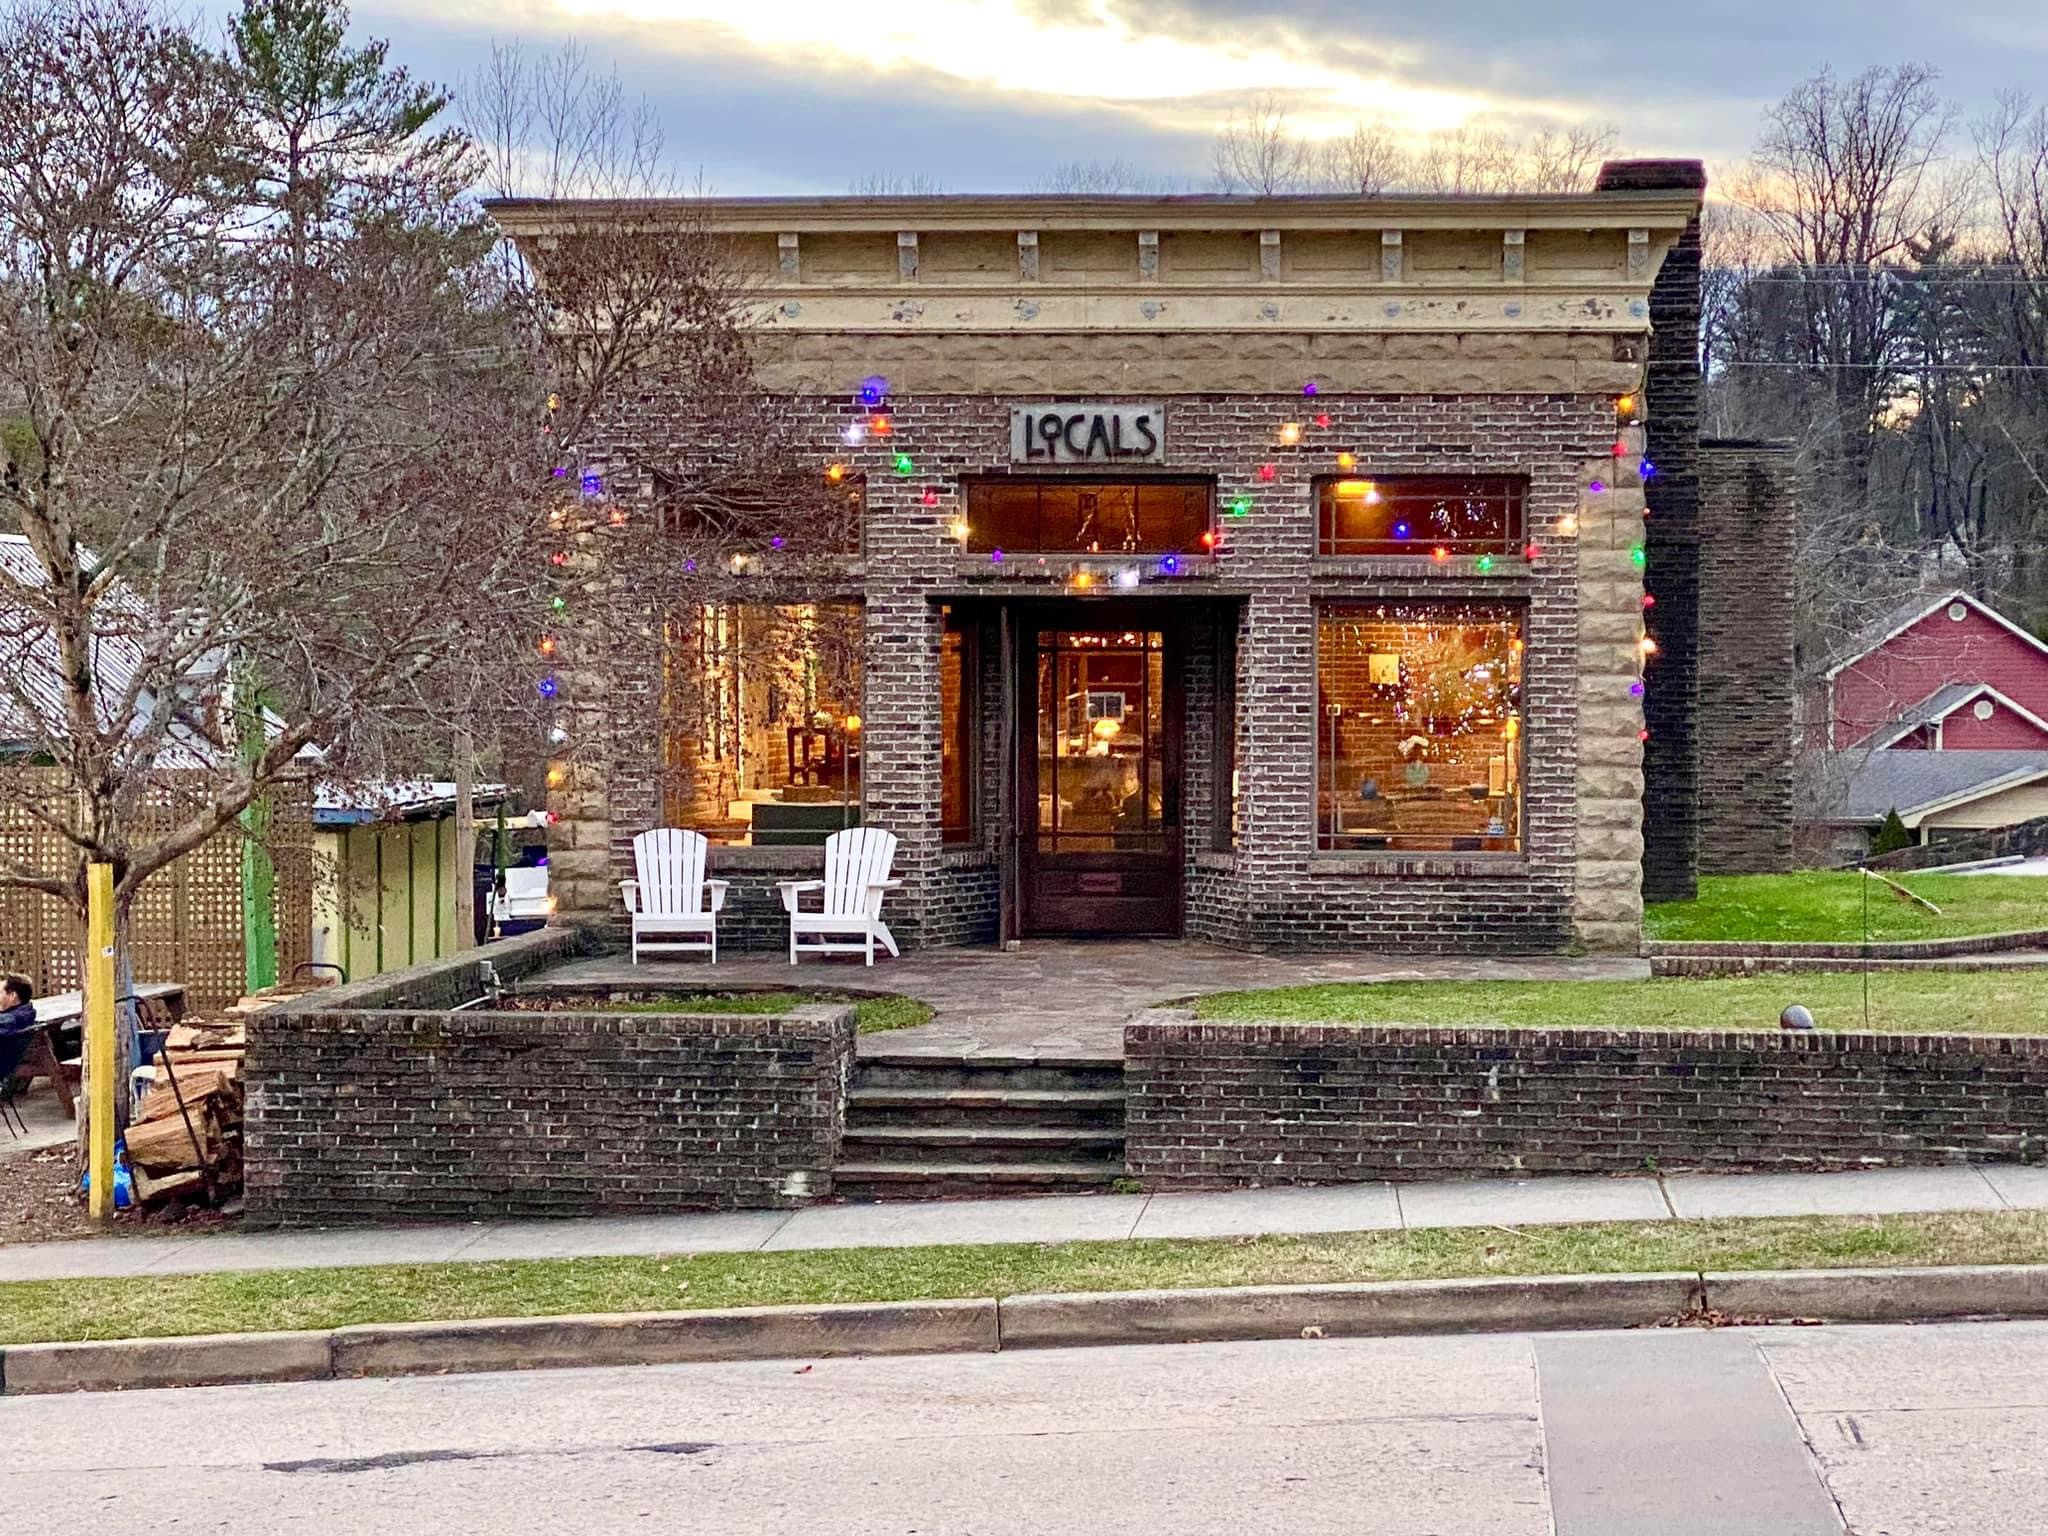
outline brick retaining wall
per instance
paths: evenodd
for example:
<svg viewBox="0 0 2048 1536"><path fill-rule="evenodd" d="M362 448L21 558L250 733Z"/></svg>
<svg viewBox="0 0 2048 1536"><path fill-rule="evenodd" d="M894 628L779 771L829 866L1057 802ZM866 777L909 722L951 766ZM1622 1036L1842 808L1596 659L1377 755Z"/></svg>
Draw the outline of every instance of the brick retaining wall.
<svg viewBox="0 0 2048 1536"><path fill-rule="evenodd" d="M807 1006L776 1016L537 1012L272 1010L253 1021L247 1061L246 1198L250 1224L415 1220L793 1206L830 1193L856 1033L852 1008Z"/></svg>
<svg viewBox="0 0 2048 1536"><path fill-rule="evenodd" d="M1652 1167L1813 1169L1876 1162L2034 1161L2048 1150L2048 1038L1270 1025L1147 1021L1125 1028L1129 1173L1156 1189L1504 1174L1634 1172Z"/></svg>

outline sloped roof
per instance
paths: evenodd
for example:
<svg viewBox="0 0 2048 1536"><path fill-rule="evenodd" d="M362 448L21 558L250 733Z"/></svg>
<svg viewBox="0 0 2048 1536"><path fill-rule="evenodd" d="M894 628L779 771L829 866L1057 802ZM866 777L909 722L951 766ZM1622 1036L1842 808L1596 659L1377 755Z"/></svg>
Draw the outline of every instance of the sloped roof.
<svg viewBox="0 0 2048 1536"><path fill-rule="evenodd" d="M2048 722L1987 683L1953 683L1944 686L1915 705L1889 725L1872 734L1862 745L1868 748L1888 748L1919 730L1940 722L1974 700L1987 698L2047 734Z"/></svg>
<svg viewBox="0 0 2048 1536"><path fill-rule="evenodd" d="M1932 596L1923 595L1907 600L1870 625L1831 654L1825 675L1831 678L1938 611L1958 601L2005 629L2048 658L2048 645L2000 612L1961 589L1953 589Z"/></svg>
<svg viewBox="0 0 2048 1536"><path fill-rule="evenodd" d="M429 819L454 813L456 786L452 781L413 779L380 779L346 784L324 781L315 789L314 822L320 826L345 826L381 821L405 821ZM495 782L474 785L472 801L481 805L494 805L509 797L509 787Z"/></svg>
<svg viewBox="0 0 2048 1536"><path fill-rule="evenodd" d="M1821 784L1805 808L1809 820L1859 824L1878 821L1895 808L1910 826L1931 812L2048 778L2048 751L1973 750L1969 751L1856 751L1830 754L1819 776Z"/></svg>

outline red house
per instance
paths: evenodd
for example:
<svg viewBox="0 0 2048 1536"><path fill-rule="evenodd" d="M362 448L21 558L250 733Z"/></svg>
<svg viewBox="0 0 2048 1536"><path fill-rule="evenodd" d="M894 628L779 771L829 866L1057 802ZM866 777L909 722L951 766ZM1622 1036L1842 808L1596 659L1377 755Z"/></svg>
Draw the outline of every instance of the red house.
<svg viewBox="0 0 2048 1536"><path fill-rule="evenodd" d="M1798 819L1800 840L1811 856L1840 859L1860 857L1876 827L1893 811L1919 842L1935 842L2048 815L2048 645L1970 595L1959 591L1913 601L1835 660L1812 697L1811 736L1826 745L1808 772Z"/></svg>
<svg viewBox="0 0 2048 1536"><path fill-rule="evenodd" d="M1915 601L1852 652L1837 660L1824 676L1826 739L1833 748L2048 751L2048 645L1977 599L1959 591Z"/></svg>

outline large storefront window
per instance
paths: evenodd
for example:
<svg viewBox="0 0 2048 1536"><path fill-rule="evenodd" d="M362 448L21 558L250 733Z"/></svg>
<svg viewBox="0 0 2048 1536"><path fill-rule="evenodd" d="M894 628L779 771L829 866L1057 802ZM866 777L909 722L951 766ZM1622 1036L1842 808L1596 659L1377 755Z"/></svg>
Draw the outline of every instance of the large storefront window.
<svg viewBox="0 0 2048 1536"><path fill-rule="evenodd" d="M1116 482L1070 480L987 479L967 482L967 548L978 551L1096 553L1195 553L1204 549L1203 536L1211 529L1212 493L1207 481L1168 481Z"/></svg>
<svg viewBox="0 0 2048 1536"><path fill-rule="evenodd" d="M1511 476L1401 476L1370 479L1331 479L1318 482L1320 553L1333 556L1368 555L1450 556L1464 554L1508 554L1522 549L1524 526L1524 482Z"/></svg>
<svg viewBox="0 0 2048 1536"><path fill-rule="evenodd" d="M1318 845L1323 849L1463 853L1520 851L1522 835L1523 611L1513 606L1442 603L1388 604L1325 607L1318 619L1319 769Z"/></svg>
<svg viewBox="0 0 2048 1536"><path fill-rule="evenodd" d="M760 846L817 845L834 830L859 823L862 799L861 744L862 626L860 610L852 605L790 605L704 604L678 610L667 624L662 698L664 815L669 824L701 830L714 842Z"/></svg>

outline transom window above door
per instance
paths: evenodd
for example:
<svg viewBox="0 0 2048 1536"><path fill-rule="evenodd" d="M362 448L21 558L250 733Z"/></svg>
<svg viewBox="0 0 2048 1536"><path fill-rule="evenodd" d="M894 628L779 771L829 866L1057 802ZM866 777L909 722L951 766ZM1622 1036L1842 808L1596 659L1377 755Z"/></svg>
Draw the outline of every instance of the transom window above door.
<svg viewBox="0 0 2048 1536"><path fill-rule="evenodd" d="M1026 553L1199 553L1212 526L1213 492L1207 480L1112 481L1073 479L987 478L966 482L967 522L965 545L969 550Z"/></svg>
<svg viewBox="0 0 2048 1536"><path fill-rule="evenodd" d="M1332 556L1370 555L1507 554L1520 550L1524 541L1525 481L1515 476L1408 476L1326 479L1318 482L1319 553Z"/></svg>

